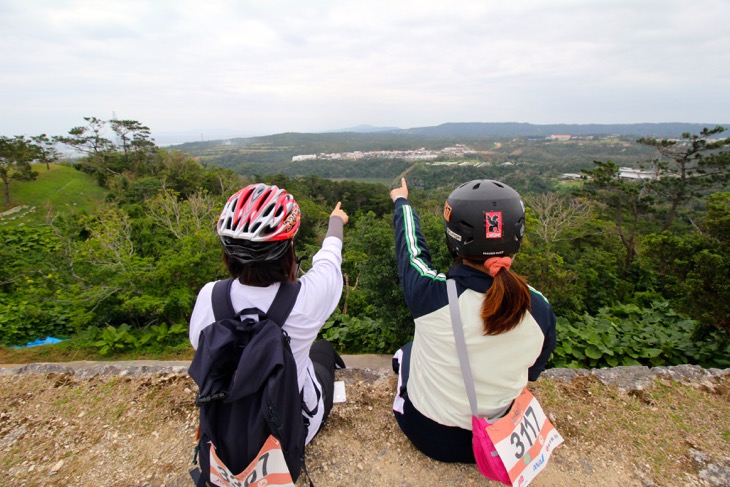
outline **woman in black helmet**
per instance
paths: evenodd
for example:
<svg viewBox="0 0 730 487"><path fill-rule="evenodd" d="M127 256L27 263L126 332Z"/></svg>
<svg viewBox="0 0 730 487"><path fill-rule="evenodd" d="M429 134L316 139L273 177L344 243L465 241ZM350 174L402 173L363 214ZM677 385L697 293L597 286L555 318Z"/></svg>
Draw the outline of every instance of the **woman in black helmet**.
<svg viewBox="0 0 730 487"><path fill-rule="evenodd" d="M457 260L447 275L456 281L466 345L476 391L479 415L491 421L503 416L528 382L538 378L555 346L555 316L547 300L510 270L513 256L518 251L524 232L524 205L518 193L504 183L490 180L475 180L461 185L450 194L443 207L447 245ZM394 355L394 369L399 373L398 388L393 407L399 425L414 446L433 459L448 462L475 463L472 447L471 412L452 329L446 283L447 276L433 269L430 255L421 231L419 218L409 203L406 181L402 178L401 185L389 193L395 204L394 222L399 274L406 301L415 321L414 339Z"/></svg>

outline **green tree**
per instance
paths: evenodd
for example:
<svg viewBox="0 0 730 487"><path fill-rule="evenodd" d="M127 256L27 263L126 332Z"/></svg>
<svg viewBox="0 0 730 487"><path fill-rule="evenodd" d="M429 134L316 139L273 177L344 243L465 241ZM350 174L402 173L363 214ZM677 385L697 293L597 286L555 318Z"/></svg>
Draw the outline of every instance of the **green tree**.
<svg viewBox="0 0 730 487"><path fill-rule="evenodd" d="M0 179L2 179L4 186L5 206L9 207L11 203L10 196L10 184L11 180L32 180L36 178L38 173L33 171L30 163L40 157L40 148L24 136L19 136L11 137L0 136Z"/></svg>
<svg viewBox="0 0 730 487"><path fill-rule="evenodd" d="M684 133L679 140L644 138L638 139L638 143L655 148L660 155L650 163L658 178L649 184L651 190L657 193L658 201L664 202L668 205L662 229L667 231L676 219L678 209L689 204L708 190L722 188L730 179L730 137L717 140L713 137L727 130L719 125L713 129L704 128L699 134Z"/></svg>
<svg viewBox="0 0 730 487"><path fill-rule="evenodd" d="M47 170L50 170L50 163L57 161L60 157L60 153L56 148L56 137L49 138L45 133L37 136L31 137L31 139L36 146L37 150L37 161L40 162L45 163Z"/></svg>
<svg viewBox="0 0 730 487"><path fill-rule="evenodd" d="M529 209L535 216L534 224L531 229L549 251L557 242L574 240L583 236L589 231L586 224L592 217L592 207L586 200L565 195L562 196L556 193L541 193L539 194L526 196L525 199Z"/></svg>
<svg viewBox="0 0 730 487"><path fill-rule="evenodd" d="M71 128L68 136L59 136L54 139L86 155L78 164L79 169L95 175L100 184L105 186L124 187L130 180L140 176L155 175L162 166L158 163L158 150L152 138L149 128L134 120L115 120L107 121L94 117L83 117L88 125ZM118 144L106 137L111 133L117 137Z"/></svg>
<svg viewBox="0 0 730 487"><path fill-rule="evenodd" d="M343 272L347 284L343 294L347 304L347 313L354 316L371 318L393 334L393 341L390 345L391 349L382 351L383 353L395 351L398 345L412 338L413 330L413 321L404 299L399 283L394 247L392 226L383 218L378 219L374 213L370 212L358 219L345 235Z"/></svg>
<svg viewBox="0 0 730 487"><path fill-rule="evenodd" d="M83 117L87 124L86 126L78 126L71 129L68 136L56 136L57 141L85 155L77 164L78 168L96 177L100 185L106 185L106 181L110 174L120 174L110 166L110 161L116 150L115 144L105 136L107 129L107 122L95 117Z"/></svg>
<svg viewBox="0 0 730 487"><path fill-rule="evenodd" d="M104 134L106 132L107 122L95 117L83 117L88 125L74 127L69 132L69 136L58 136L57 140L62 143L72 147L80 152L96 158L115 150L115 146L113 142L105 137Z"/></svg>
<svg viewBox="0 0 730 487"><path fill-rule="evenodd" d="M708 329L718 327L730 332L730 262L730 193L716 193L707 200L707 212L691 232L681 235L665 232L647 237L647 257L658 271L659 284L678 309L687 313L702 324ZM730 333L725 337L730 340Z"/></svg>
<svg viewBox="0 0 730 487"><path fill-rule="evenodd" d="M114 120L109 121L112 131L116 134L123 161L124 170L132 172L133 174L140 175L154 174L162 166L159 164L154 164L158 150L151 135L150 129L139 122L135 120Z"/></svg>
<svg viewBox="0 0 730 487"><path fill-rule="evenodd" d="M625 269L629 268L639 253L638 247L640 234L646 216L654 210L655 199L644 181L626 180L621 178L619 167L612 161L594 161L595 167L590 170L582 170L588 179L579 193L587 196L601 205L609 219L614 223L615 229L625 250L624 265Z"/></svg>

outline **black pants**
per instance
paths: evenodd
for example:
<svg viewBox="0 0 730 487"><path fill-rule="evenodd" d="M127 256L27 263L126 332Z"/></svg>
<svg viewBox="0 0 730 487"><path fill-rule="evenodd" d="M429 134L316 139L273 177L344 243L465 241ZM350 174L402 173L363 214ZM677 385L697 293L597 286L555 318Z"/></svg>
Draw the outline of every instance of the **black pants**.
<svg viewBox="0 0 730 487"><path fill-rule="evenodd" d="M313 363L316 378L322 389L324 408L324 413L322 423L326 420L333 406L334 384L334 374L335 368L345 368L344 362L334 349L330 343L325 340L321 339L312 344L309 355Z"/></svg>
<svg viewBox="0 0 730 487"><path fill-rule="evenodd" d="M404 399L403 413L394 410L395 417L401 429L416 448L434 460L445 462L475 463L472 447L472 431L461 428L442 425L421 414L410 401L407 394L407 383L410 369L411 343L407 343L402 349L402 359L399 364L394 360L393 369L401 375L401 387L397 394Z"/></svg>

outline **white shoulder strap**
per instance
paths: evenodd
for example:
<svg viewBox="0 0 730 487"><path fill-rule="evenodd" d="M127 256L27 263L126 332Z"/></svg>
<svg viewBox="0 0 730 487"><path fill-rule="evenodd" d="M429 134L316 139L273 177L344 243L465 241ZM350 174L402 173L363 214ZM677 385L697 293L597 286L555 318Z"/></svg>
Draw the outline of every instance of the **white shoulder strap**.
<svg viewBox="0 0 730 487"><path fill-rule="evenodd" d="M461 368L470 405L473 416L477 416L477 407L476 396L472 374L467 354L463 328L460 315L458 296L455 281L452 279L447 279L447 289L451 319L454 333L456 346L459 357Z"/></svg>

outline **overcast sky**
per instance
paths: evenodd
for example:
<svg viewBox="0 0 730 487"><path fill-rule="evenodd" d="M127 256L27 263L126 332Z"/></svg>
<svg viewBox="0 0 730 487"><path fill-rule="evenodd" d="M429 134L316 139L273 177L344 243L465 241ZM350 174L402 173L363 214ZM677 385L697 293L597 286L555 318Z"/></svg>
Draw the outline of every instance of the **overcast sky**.
<svg viewBox="0 0 730 487"><path fill-rule="evenodd" d="M730 0L313 0L0 0L0 135L59 135L84 122L83 117L135 119L150 127L159 141L171 133L189 133L193 140L218 136L327 131L364 124L410 128L452 122L604 123L673 122L730 123Z"/></svg>

